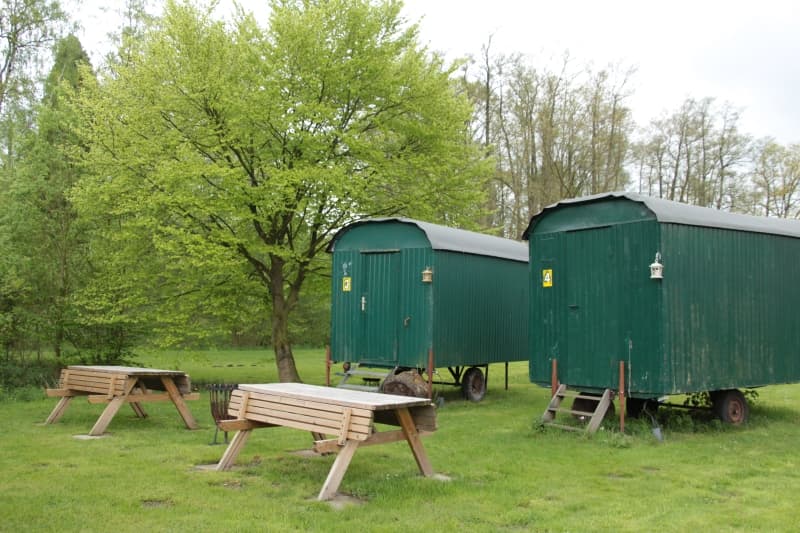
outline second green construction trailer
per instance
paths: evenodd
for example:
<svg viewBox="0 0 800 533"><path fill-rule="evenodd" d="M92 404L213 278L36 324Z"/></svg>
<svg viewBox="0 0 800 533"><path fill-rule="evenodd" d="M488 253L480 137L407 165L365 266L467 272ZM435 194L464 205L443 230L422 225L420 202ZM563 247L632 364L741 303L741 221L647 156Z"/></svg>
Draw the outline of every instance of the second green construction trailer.
<svg viewBox="0 0 800 533"><path fill-rule="evenodd" d="M398 370L418 369L432 380L431 372L438 368L447 370L469 399L478 400L484 395L489 364L527 360L528 296L528 251L525 243L410 219L391 218L365 220L348 225L337 233L328 249L333 255L331 361Z"/></svg>

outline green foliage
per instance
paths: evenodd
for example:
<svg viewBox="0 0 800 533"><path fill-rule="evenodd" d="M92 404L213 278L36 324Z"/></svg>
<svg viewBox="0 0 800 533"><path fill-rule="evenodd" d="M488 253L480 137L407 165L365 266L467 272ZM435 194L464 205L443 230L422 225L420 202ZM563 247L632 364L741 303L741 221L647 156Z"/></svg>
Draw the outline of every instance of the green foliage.
<svg viewBox="0 0 800 533"><path fill-rule="evenodd" d="M4 58L0 65L0 118L6 110L6 104L11 101L29 98L33 92L36 82L36 64L42 54L46 53L50 46L56 39L67 18L58 1L52 0L17 0L3 2L0 6L0 56Z"/></svg>
<svg viewBox="0 0 800 533"><path fill-rule="evenodd" d="M6 300L13 299L14 338L7 339L21 349L30 345L51 347L58 356L64 343L79 334L76 329L76 310L72 298L75 288L84 284L92 271L86 260L86 244L83 239L84 230L66 196L80 174L80 170L70 161L67 154L81 146L73 130L76 117L68 102L92 72L83 68L89 60L76 37L70 36L59 41L55 50L55 62L45 84L45 94L38 111L36 127L27 133L14 179L6 190L7 207L0 215L0 225L6 231L5 250L12 258L4 275ZM12 285L25 289L13 291Z"/></svg>
<svg viewBox="0 0 800 533"><path fill-rule="evenodd" d="M325 314L314 300L323 290L305 290L309 281L329 271L323 252L334 232L343 224L365 216L399 214L453 223L468 223L480 202L479 185L486 166L475 146L466 141L465 127L471 105L454 91L450 67L418 45L416 28L402 25L399 2L334 1L272 2L269 26L261 29L251 16L242 15L229 27L187 2L168 2L160 23L132 48L130 56L82 98L85 175L72 195L83 217L91 222L92 258L102 264L102 277L81 297L85 307L96 301L109 316L126 315L155 326L163 340L174 343L188 336L200 341L219 337L214 324L239 332L254 317L271 317L271 338L284 379L294 379L290 314L301 308L310 322Z"/></svg>
<svg viewBox="0 0 800 533"><path fill-rule="evenodd" d="M683 405L689 407L711 407L711 397L708 392L704 391L704 392L693 393L686 396L684 400Z"/></svg>
<svg viewBox="0 0 800 533"><path fill-rule="evenodd" d="M38 387L39 394L41 394L41 388L53 386L57 379L60 368L59 363L49 358L40 358L38 359L18 360L0 359L0 399L4 395L11 398L12 391L33 387ZM24 397L28 397L27 393L19 392Z"/></svg>

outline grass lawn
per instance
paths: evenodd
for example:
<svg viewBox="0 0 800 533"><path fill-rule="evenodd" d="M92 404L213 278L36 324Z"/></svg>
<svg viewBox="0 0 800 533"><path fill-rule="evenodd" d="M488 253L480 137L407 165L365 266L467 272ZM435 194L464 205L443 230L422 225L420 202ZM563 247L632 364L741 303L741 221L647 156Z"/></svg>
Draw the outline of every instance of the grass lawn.
<svg viewBox="0 0 800 533"><path fill-rule="evenodd" d="M150 418L137 420L130 408L123 408L109 426L107 438L80 441L72 436L87 433L103 408L77 398L57 425L42 425L56 401L42 396L0 402L0 450L0 531L500 531L793 531L800 522L800 454L796 451L800 430L800 385L761 388L747 427L732 428L682 410L661 410L664 442L654 439L649 422L628 420L625 436L607 426L592 437L539 427L535 424L547 404L549 391L528 383L526 363L512 363L509 390L502 387L502 365L492 367L488 393L482 403L465 402L455 388L441 386L437 392L446 400L438 413L439 431L423 440L435 470L448 476L450 481L422 478L404 442L359 449L339 489L363 501L340 509L315 499L334 457L304 457L291 452L310 447L309 434L285 428L255 430L231 472L201 471L196 466L217 462L225 447L209 445L214 433L206 392L189 404L202 429L187 431L172 404L145 404ZM249 383L277 381L272 352L230 350L214 352L151 353L139 358L145 366L186 370L197 384L212 382ZM321 385L324 381L324 353L320 350L297 350L296 357L304 381Z"/></svg>

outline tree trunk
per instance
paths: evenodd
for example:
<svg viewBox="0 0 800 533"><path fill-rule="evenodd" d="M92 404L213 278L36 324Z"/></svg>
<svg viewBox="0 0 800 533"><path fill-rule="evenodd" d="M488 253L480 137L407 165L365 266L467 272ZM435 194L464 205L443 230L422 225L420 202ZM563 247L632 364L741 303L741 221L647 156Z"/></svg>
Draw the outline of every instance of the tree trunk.
<svg viewBox="0 0 800 533"><path fill-rule="evenodd" d="M288 325L289 312L291 308L290 302L287 301L284 290L284 276L283 267L284 261L276 256L272 256L270 271L270 292L272 300L272 342L275 355L279 382L301 382L296 366L289 337Z"/></svg>
<svg viewBox="0 0 800 533"><path fill-rule="evenodd" d="M273 295L272 332L272 341L278 373L279 382L299 382L301 381L297 370L288 333L288 313L285 304Z"/></svg>

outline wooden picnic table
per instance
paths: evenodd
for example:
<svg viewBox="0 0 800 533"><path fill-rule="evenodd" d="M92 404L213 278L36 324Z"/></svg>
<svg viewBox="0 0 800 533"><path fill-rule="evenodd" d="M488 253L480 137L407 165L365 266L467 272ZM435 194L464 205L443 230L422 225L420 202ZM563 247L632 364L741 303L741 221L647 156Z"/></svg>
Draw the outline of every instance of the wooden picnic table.
<svg viewBox="0 0 800 533"><path fill-rule="evenodd" d="M237 432L216 467L218 471L229 470L254 429L281 426L310 431L314 439L314 451L321 453L338 453L318 496L318 500L329 500L335 495L357 447L406 440L423 476L432 476L434 473L419 436L436 430L436 410L429 399L358 391L296 383L241 384L232 393L228 413L235 418L219 422L222 429ZM375 423L399 426L400 430L376 431Z"/></svg>
<svg viewBox="0 0 800 533"><path fill-rule="evenodd" d="M198 425L184 401L199 399L199 393L193 393L188 375L180 371L120 366L89 366L73 365L62 370L58 388L46 390L47 396L61 398L45 422L49 424L57 422L65 412L72 399L77 396L87 396L90 403L106 403L107 405L89 433L92 437L102 435L122 405L129 403L138 417L145 418L147 414L141 404L146 402L171 401L175 406L188 429L197 429Z"/></svg>

